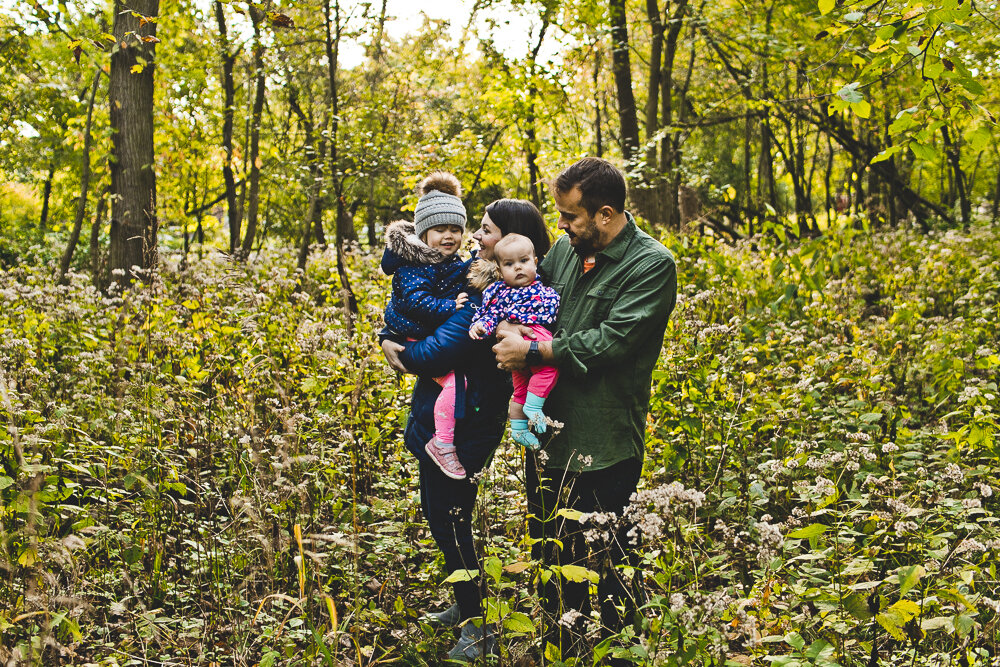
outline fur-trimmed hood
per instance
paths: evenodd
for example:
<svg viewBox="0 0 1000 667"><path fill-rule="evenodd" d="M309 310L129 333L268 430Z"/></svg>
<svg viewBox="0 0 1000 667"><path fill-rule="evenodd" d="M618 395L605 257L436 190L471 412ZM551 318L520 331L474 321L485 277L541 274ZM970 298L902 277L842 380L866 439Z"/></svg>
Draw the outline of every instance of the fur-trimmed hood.
<svg viewBox="0 0 1000 667"><path fill-rule="evenodd" d="M401 266L419 264L439 264L446 258L439 250L430 247L415 234L415 225L411 222L401 220L390 223L385 231L386 249L381 262L381 268L387 275L391 275Z"/></svg>
<svg viewBox="0 0 1000 667"><path fill-rule="evenodd" d="M477 258L472 261L468 271L467 280L468 285L477 291L482 292L490 285L500 279L500 274L498 265L493 261L482 258Z"/></svg>

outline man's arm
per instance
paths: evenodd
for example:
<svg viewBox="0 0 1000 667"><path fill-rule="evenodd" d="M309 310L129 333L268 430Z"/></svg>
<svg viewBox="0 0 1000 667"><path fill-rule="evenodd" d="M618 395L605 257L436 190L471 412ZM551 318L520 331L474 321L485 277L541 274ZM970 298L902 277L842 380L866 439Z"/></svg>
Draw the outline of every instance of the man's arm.
<svg viewBox="0 0 1000 667"><path fill-rule="evenodd" d="M535 334L530 327L504 320L497 325L496 332L497 343L492 348L500 367L508 371L521 369L526 367L525 358L530 346L530 342L535 339ZM541 355L542 365L555 365L551 341L538 341L538 348Z"/></svg>
<svg viewBox="0 0 1000 667"><path fill-rule="evenodd" d="M628 355L631 348L629 341L639 340L666 322L676 302L676 268L669 256L638 268L635 274L638 278L623 287L604 321L597 327L580 331L567 335L558 335L552 342L542 341L538 345L543 364L558 366L561 370L581 375L593 370L615 364ZM508 370L522 368L530 343L522 338L522 330L530 331L517 325L502 324L497 333L498 342L494 349L498 363Z"/></svg>

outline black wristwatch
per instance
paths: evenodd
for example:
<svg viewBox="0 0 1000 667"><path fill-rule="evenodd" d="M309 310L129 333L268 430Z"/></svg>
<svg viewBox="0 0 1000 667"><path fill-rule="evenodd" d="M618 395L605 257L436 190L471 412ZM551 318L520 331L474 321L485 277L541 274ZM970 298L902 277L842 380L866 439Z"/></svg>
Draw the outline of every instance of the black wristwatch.
<svg viewBox="0 0 1000 667"><path fill-rule="evenodd" d="M539 350L538 341L532 340L529 345L529 349L525 356L525 361L528 366L537 366L542 364L542 358Z"/></svg>

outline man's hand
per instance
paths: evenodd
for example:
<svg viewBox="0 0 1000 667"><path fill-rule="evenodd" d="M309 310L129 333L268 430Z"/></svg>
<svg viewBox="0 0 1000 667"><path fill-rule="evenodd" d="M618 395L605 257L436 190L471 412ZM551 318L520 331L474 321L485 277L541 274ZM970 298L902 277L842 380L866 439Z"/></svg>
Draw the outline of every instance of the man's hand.
<svg viewBox="0 0 1000 667"><path fill-rule="evenodd" d="M382 341L381 347L387 362L392 369L399 373L409 373L409 371L402 363L399 358L399 354L406 348L403 345L388 339Z"/></svg>
<svg viewBox="0 0 1000 667"><path fill-rule="evenodd" d="M504 321L498 325L496 332L497 342L492 348L496 356L499 368L509 371L525 368L525 356L529 347L529 342L524 338L535 339L535 333L529 327Z"/></svg>
<svg viewBox="0 0 1000 667"><path fill-rule="evenodd" d="M530 327L520 324L511 322L503 319L498 325L496 331L496 336L498 340L511 336L515 336L523 339L536 340L536 334Z"/></svg>
<svg viewBox="0 0 1000 667"><path fill-rule="evenodd" d="M456 298L456 310L460 310L469 299L468 294L464 292L460 292Z"/></svg>

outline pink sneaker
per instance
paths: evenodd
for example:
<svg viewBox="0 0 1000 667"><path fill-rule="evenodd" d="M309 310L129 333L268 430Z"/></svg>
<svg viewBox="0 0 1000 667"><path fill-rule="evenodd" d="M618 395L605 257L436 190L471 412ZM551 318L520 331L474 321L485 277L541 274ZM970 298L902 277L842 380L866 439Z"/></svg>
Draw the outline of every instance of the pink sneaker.
<svg viewBox="0 0 1000 667"><path fill-rule="evenodd" d="M435 435L425 446L425 450L427 454L431 459L441 470L444 474L450 478L458 480L467 478L467 474L464 468L459 461L455 448L446 449L441 447L438 440Z"/></svg>

